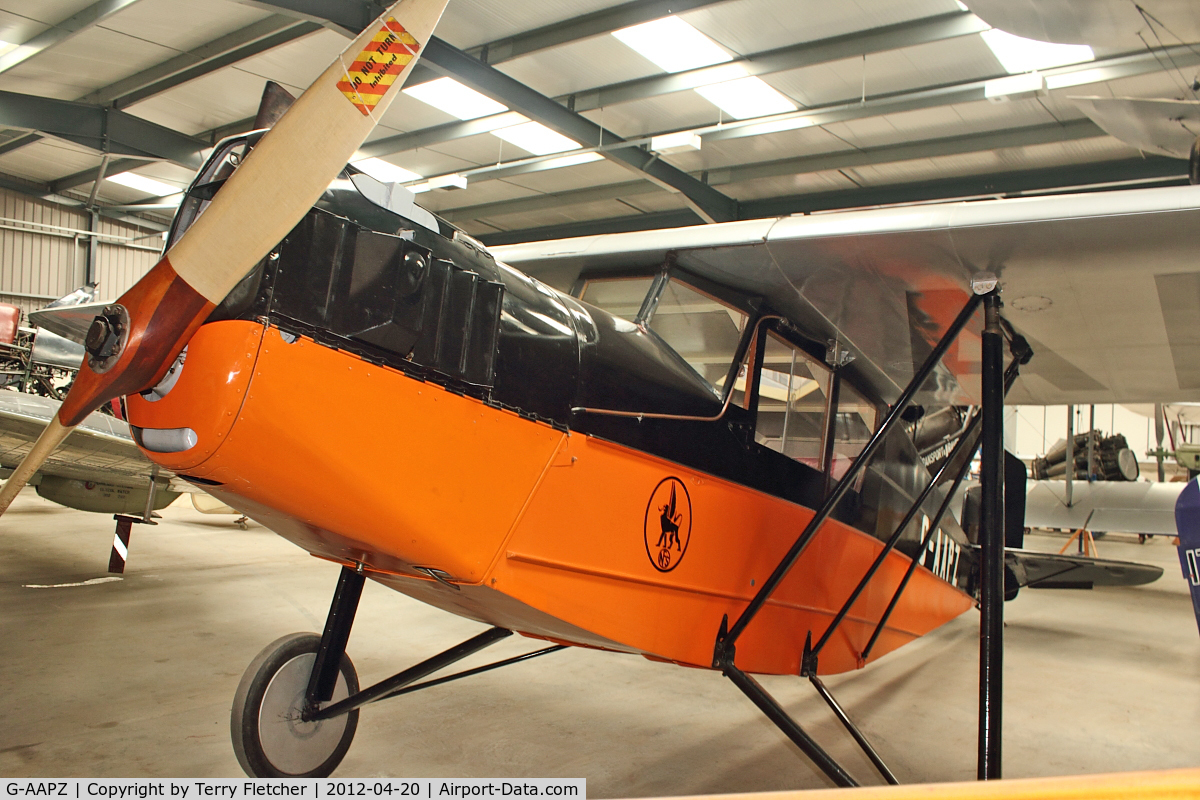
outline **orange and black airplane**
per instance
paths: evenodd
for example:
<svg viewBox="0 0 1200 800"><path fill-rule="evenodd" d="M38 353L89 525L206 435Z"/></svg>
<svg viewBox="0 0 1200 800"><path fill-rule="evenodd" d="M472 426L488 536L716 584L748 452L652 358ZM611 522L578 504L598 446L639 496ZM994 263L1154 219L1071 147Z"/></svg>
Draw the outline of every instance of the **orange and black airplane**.
<svg viewBox="0 0 1200 800"><path fill-rule="evenodd" d="M999 291L1051 301L1066 295L1045 260L1085 257L1091 274L1103 273L1120 232L1159 252L1141 278L1171 269L1200 278L1184 241L1200 213L1200 198L1189 188L854 212L532 244L493 252L412 203L412 195L345 166L433 29L442 3L404 0L374 25L307 91L273 128L224 140L198 174L175 219L162 262L119 301L101 308L85 334L88 360L57 417L0 495L3 508L38 461L98 404L119 395L135 439L148 457L308 551L343 566L324 633L286 635L251 663L233 701L232 741L242 767L253 776L325 776L335 769L351 743L363 704L574 645L638 654L657 661L723 671L838 785L856 783L754 680L753 673L807 676L890 782L894 778L817 677L861 667L980 604L983 612L981 776L998 777L1000 602L1023 586L1084 586L1153 581L1158 568L1020 550L1020 504L1004 520L1003 453L997 425L1005 391L1031 398L1126 396L1119 384L1062 388L1036 371L1018 379L1033 350L1090 367L1086 354L1030 343L1039 321L1017 326L1000 315ZM492 629L362 691L345 648L366 578ZM531 654L444 678L426 677L514 632L547 642ZM981 444L984 494L978 519L960 526L946 508ZM356 403L353 413L328 414L329 386Z"/></svg>

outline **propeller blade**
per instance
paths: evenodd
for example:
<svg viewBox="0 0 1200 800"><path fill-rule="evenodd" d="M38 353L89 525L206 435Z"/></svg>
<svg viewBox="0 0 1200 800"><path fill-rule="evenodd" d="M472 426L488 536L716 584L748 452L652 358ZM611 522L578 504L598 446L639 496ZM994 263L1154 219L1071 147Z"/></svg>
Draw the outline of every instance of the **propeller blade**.
<svg viewBox="0 0 1200 800"><path fill-rule="evenodd" d="M295 102L295 97L276 82L267 80L253 126L253 129L271 128Z"/></svg>
<svg viewBox="0 0 1200 800"><path fill-rule="evenodd" d="M6 510L16 495L28 482L46 460L74 428L62 424L56 414L39 436L31 449L0 489L0 515Z"/></svg>
<svg viewBox="0 0 1200 800"><path fill-rule="evenodd" d="M158 382L189 339L224 297L302 218L355 153L399 91L439 20L447 0L399 0L358 36L262 138L203 213L154 268L93 320L84 344L89 354L60 410L0 492L0 515L59 443L92 411L112 398L144 391Z"/></svg>

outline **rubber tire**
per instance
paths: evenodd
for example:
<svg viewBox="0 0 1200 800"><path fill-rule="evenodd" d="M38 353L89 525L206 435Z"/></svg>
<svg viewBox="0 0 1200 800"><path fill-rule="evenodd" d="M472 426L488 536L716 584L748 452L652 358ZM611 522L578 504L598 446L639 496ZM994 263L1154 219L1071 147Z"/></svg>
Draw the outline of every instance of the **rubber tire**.
<svg viewBox="0 0 1200 800"><path fill-rule="evenodd" d="M236 691L231 712L231 739L237 760L248 776L259 778L321 778L329 776L340 763L349 749L357 727L359 710L355 709L343 716L324 721L320 724L344 722L345 727L332 752L319 766L307 772L299 773L286 772L272 763L262 746L259 727L261 706L273 679L280 670L296 657L318 652L321 636L311 633L294 633L277 639L261 651L247 668ZM348 656L343 654L340 669L350 695L357 693L359 688L356 672Z"/></svg>

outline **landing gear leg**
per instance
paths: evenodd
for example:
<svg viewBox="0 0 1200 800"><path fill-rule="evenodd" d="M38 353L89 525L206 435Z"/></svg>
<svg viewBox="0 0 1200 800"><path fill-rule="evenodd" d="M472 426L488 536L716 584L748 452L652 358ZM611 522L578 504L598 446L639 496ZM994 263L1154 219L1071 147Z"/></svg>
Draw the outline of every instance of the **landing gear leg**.
<svg viewBox="0 0 1200 800"><path fill-rule="evenodd" d="M311 716L323 705L355 695L359 688L356 672L345 650L364 582L362 574L343 567L322 636L303 632L282 637L266 647L247 668L235 695L231 716L231 736L237 760L250 777L326 777L339 765L351 743L358 723L358 709L327 719L311 720Z"/></svg>

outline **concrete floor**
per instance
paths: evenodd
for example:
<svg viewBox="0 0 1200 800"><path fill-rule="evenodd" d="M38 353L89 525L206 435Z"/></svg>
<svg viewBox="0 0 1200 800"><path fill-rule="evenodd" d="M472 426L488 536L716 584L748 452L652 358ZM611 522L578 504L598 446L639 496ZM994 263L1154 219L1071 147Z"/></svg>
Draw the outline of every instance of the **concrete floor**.
<svg viewBox="0 0 1200 800"><path fill-rule="evenodd" d="M309 556L258 525L243 533L225 517L200 516L184 499L157 528L134 527L129 568L123 580L84 586L39 589L26 586L71 583L104 576L114 524L109 517L66 510L25 491L6 516L0 540L0 686L7 701L0 728L0 775L70 777L240 777L228 736L229 705L243 670L261 648L284 633L321 629L338 568ZM452 777L586 777L591 797L651 796L821 787L829 784L728 681L710 672L677 668L631 657L575 649L364 709L354 744L338 772L341 776ZM1173 546L1161 538L1143 546L1111 535L1100 542L1102 556L1156 562L1167 569L1162 580L1145 588L1026 592L1007 605L1004 775L1016 777L1194 766L1200 756L1200 640ZM858 673L829 678L827 683L903 782L973 779L975 772L978 614L973 611ZM349 649L364 686L474 634L481 626L445 614L368 582ZM796 678L767 678L762 682L861 781L879 780L808 684ZM469 665L535 648L537 644L516 636L473 658ZM1062 537L1031 536L1031 547L1058 550Z"/></svg>

